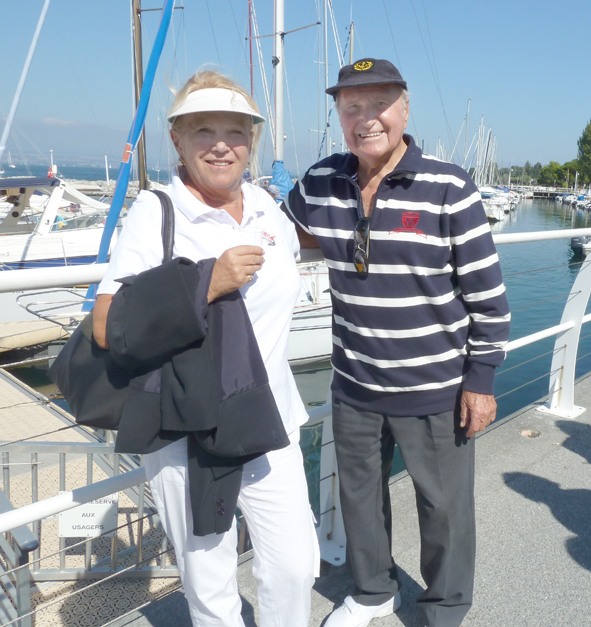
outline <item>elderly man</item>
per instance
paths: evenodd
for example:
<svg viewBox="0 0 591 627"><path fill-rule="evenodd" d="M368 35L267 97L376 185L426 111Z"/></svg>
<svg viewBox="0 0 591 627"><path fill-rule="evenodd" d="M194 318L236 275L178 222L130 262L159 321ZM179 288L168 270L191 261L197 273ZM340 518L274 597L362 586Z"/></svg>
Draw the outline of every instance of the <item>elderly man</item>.
<svg viewBox="0 0 591 627"><path fill-rule="evenodd" d="M366 58L340 69L338 83L326 91L333 96L350 153L333 155L312 167L285 200L285 209L300 228L303 246L320 245L329 268L333 308L333 423L344 521L347 537L347 557L355 588L328 620L325 627L365 627L373 618L387 616L400 607L399 578L391 553L391 513L388 481L396 442L415 487L421 538L421 572L427 588L418 600L428 627L459 627L472 602L475 552L474 473L474 436L494 420L496 411L493 389L494 370L502 363L509 330L509 311L497 256L478 190L464 170L423 154L405 131L409 113L408 87L398 71L389 61Z"/></svg>

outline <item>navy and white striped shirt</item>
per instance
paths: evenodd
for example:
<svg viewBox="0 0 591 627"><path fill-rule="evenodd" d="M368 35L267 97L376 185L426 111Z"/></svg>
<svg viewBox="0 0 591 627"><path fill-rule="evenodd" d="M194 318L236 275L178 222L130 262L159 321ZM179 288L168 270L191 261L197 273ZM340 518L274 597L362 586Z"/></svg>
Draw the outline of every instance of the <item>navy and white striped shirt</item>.
<svg viewBox="0 0 591 627"><path fill-rule="evenodd" d="M408 148L395 169L380 182L370 220L369 274L359 275L353 264L353 231L360 217L364 216L360 190L355 180L358 162L354 154L336 154L311 167L285 200L285 208L294 221L318 239L329 269L333 309L333 394L344 402L392 415L411 416L439 413L455 408L460 388L489 395L493 392L494 369L502 363L509 332L510 315L496 250L478 191L468 174L457 166L423 154L409 135L403 136Z"/></svg>

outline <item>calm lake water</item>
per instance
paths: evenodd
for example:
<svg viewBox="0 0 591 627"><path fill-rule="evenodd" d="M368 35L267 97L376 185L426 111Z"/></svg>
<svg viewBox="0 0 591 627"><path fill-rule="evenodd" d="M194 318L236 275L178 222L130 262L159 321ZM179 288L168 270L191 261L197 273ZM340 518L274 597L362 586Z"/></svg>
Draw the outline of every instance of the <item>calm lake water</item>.
<svg viewBox="0 0 591 627"><path fill-rule="evenodd" d="M58 169L58 176L68 179L91 181L106 181L106 168L97 166L77 165L63 166L57 163ZM11 177L28 176L47 176L49 164L43 165L31 165L15 164L15 168L10 168L5 164L2 165L5 171L1 176L5 178ZM169 179L168 170L156 170L152 168L147 169L150 180L160 182L167 183ZM119 168L119 163L114 164L109 164L109 177L110 181L115 181L117 177Z"/></svg>

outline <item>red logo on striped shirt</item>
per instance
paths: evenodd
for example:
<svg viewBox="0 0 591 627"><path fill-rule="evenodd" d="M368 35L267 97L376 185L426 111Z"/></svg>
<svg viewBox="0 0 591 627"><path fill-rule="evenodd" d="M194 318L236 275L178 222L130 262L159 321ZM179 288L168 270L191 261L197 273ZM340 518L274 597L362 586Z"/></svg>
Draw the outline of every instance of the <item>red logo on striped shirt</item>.
<svg viewBox="0 0 591 627"><path fill-rule="evenodd" d="M403 232L412 232L422 236L426 238L427 236L424 232L416 228L419 221L420 215L418 212L403 212L402 217L402 221L403 227L397 228L387 234Z"/></svg>

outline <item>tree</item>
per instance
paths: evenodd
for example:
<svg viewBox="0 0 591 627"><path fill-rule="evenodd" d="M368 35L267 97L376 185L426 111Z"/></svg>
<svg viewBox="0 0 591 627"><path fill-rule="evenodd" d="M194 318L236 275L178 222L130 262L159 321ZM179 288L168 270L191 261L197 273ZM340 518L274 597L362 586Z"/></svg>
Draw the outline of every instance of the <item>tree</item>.
<svg viewBox="0 0 591 627"><path fill-rule="evenodd" d="M580 171L586 180L591 180L591 120L587 125L578 141L578 159Z"/></svg>
<svg viewBox="0 0 591 627"><path fill-rule="evenodd" d="M549 164L541 168L540 174L538 178L538 184L545 186L562 186L566 176L565 172L562 167L558 162L551 161Z"/></svg>
<svg viewBox="0 0 591 627"><path fill-rule="evenodd" d="M566 178L563 184L568 187L573 187L575 182L576 174L577 171L580 171L580 167L577 159L569 161L563 164L562 168L565 173Z"/></svg>

